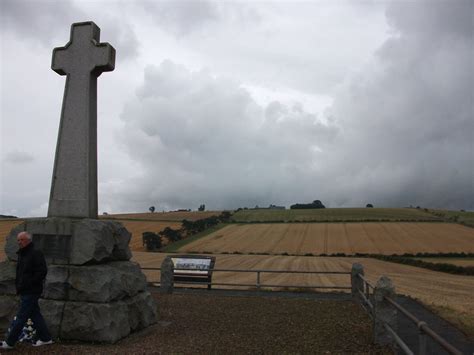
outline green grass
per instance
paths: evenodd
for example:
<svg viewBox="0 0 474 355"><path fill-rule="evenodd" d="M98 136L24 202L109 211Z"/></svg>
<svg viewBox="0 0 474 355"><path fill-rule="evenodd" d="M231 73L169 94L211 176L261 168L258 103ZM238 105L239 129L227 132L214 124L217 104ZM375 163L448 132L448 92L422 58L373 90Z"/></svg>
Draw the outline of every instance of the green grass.
<svg viewBox="0 0 474 355"><path fill-rule="evenodd" d="M226 225L222 223L215 226L209 228L202 232L195 235L169 244L160 251L163 252L170 252L168 253L176 252L182 247L192 242L208 235L224 227Z"/></svg>
<svg viewBox="0 0 474 355"><path fill-rule="evenodd" d="M261 209L255 209L241 210L233 214L232 219L236 222L294 222L298 221L305 222L338 222L352 221L350 222L365 221L442 221L443 218L436 216L421 209L407 208L327 208L325 209L292 209L283 210Z"/></svg>
<svg viewBox="0 0 474 355"><path fill-rule="evenodd" d="M454 222L461 223L474 228L474 211L451 211L447 210L429 209L428 212L437 217Z"/></svg>

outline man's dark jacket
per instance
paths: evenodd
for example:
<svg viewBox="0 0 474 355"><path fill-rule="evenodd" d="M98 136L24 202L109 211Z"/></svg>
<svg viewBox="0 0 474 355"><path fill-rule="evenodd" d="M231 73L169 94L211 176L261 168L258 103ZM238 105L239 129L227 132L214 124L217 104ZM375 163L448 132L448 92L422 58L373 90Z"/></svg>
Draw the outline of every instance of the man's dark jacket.
<svg viewBox="0 0 474 355"><path fill-rule="evenodd" d="M33 243L29 243L26 247L22 248L17 252L18 256L18 260L16 270L16 281L15 279L17 294L28 295L28 294L41 295L43 291L43 285L47 272L47 267L45 259L41 251L34 249Z"/></svg>

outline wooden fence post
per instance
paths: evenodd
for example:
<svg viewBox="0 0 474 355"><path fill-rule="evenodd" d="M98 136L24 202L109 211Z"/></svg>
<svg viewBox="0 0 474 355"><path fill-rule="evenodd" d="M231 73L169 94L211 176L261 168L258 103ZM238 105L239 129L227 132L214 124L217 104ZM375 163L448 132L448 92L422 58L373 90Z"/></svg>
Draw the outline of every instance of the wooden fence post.
<svg viewBox="0 0 474 355"><path fill-rule="evenodd" d="M174 285L174 266L173 261L172 261L170 256L167 256L164 260L161 265L160 293L169 294L173 293Z"/></svg>
<svg viewBox="0 0 474 355"><path fill-rule="evenodd" d="M354 263L352 266L351 273L351 289L352 299L357 302L360 303L362 302L362 298L359 292L359 290L364 293L364 284L363 280L357 275L364 275L364 269L362 264L358 263Z"/></svg>
<svg viewBox="0 0 474 355"><path fill-rule="evenodd" d="M396 296L394 287L391 280L387 276L382 276L377 282L374 291L375 324L374 331L374 343L382 345L389 345L396 346L396 343L391 334L389 334L385 328L384 324L386 324L392 328L396 333L397 329L397 311L384 297L388 297L395 301Z"/></svg>

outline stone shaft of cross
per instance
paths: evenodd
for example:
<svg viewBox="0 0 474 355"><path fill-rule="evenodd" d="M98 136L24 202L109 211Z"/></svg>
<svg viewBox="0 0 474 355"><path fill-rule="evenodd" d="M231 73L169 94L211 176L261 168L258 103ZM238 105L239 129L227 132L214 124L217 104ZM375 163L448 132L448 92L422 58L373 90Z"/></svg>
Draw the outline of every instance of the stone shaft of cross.
<svg viewBox="0 0 474 355"><path fill-rule="evenodd" d="M61 75L67 75L64 93L52 181L48 212L48 217L73 217L98 218L97 177L97 78L102 72L114 70L115 60L115 50L109 43L100 43L100 28L92 22L72 23L70 41L63 47L53 49L52 69Z"/></svg>

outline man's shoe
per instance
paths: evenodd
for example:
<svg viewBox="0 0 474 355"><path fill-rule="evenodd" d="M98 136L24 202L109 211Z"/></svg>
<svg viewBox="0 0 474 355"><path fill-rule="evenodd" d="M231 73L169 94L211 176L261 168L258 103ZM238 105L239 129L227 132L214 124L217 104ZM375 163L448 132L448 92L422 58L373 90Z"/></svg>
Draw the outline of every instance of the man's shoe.
<svg viewBox="0 0 474 355"><path fill-rule="evenodd" d="M32 344L32 345L36 347L46 345L53 344L53 340L45 341L37 340L37 341Z"/></svg>
<svg viewBox="0 0 474 355"><path fill-rule="evenodd" d="M2 341L0 347L0 348L5 349L13 349L14 347L9 345L6 341Z"/></svg>

